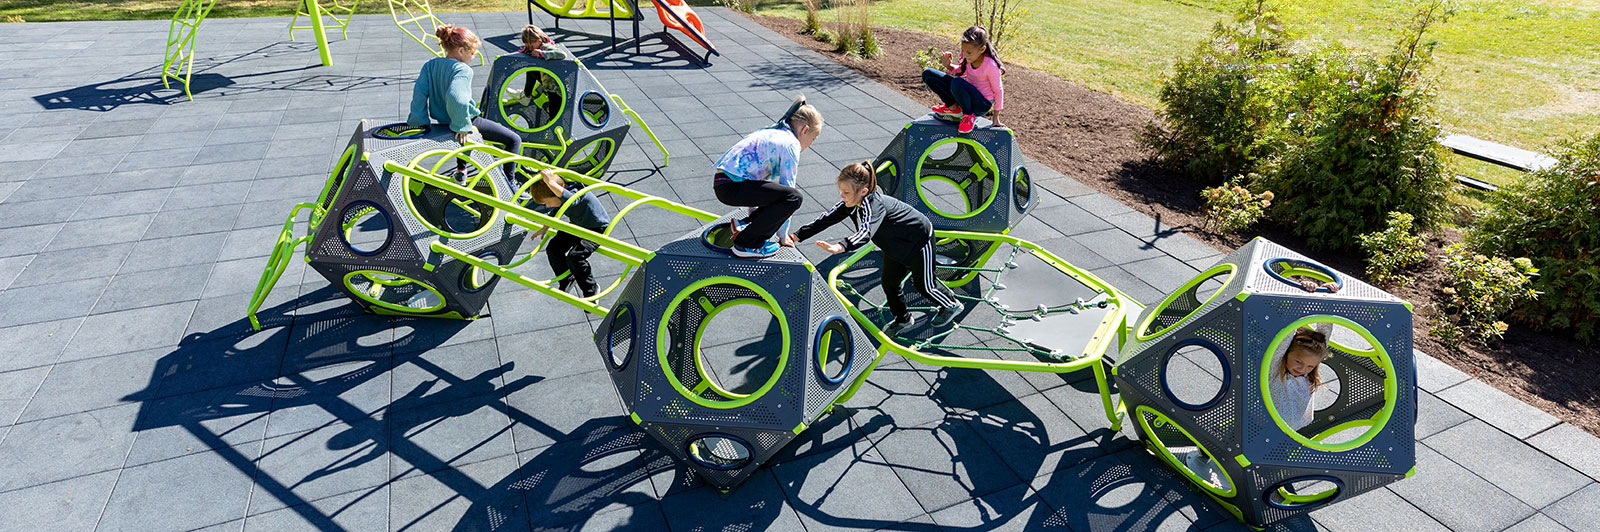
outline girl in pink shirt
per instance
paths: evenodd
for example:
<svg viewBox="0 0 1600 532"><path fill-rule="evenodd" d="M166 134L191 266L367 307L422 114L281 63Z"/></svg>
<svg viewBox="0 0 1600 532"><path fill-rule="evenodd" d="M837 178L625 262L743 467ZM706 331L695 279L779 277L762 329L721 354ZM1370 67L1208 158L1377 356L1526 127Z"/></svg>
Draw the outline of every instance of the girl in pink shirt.
<svg viewBox="0 0 1600 532"><path fill-rule="evenodd" d="M925 69L922 76L929 88L939 96L943 104L932 109L936 114L961 114L958 132L967 133L973 129L975 117L990 114L995 127L1004 127L998 119L1003 106L1003 88L1002 79L1005 69L989 40L988 32L981 26L971 26L963 33L960 44L962 60L958 67L952 65L953 54L947 51L942 54L943 71L932 68Z"/></svg>

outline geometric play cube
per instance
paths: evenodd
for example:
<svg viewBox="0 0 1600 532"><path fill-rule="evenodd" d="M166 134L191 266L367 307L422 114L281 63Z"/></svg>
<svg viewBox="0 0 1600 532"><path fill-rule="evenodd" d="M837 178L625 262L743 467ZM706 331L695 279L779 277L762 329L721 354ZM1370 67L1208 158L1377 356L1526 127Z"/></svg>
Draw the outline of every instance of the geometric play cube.
<svg viewBox="0 0 1600 532"><path fill-rule="evenodd" d="M630 122L620 109L613 106L608 95L593 74L576 59L542 60L518 52L496 57L480 104L485 118L506 126L518 134L524 144L523 153L531 158L596 178L602 177L628 133ZM539 147L534 145L557 146L562 148Z"/></svg>
<svg viewBox="0 0 1600 532"><path fill-rule="evenodd" d="M708 483L725 491L737 486L821 415L873 362L874 346L805 258L791 247L765 259L736 258L727 252L725 230L729 216L662 246L629 281L593 336L623 402L642 429ZM718 360L706 351L756 338L762 343L742 346L735 355ZM749 316L752 311L758 318L735 321L728 316Z"/></svg>
<svg viewBox="0 0 1600 532"><path fill-rule="evenodd" d="M936 230L957 230L993 233L1005 233L1018 224L1035 203L1031 179L1012 131L1008 129L990 128L987 120L980 118L973 132L960 134L955 124L936 119L930 114L908 123L884 149L873 163L882 192L901 200L928 216Z"/></svg>
<svg viewBox="0 0 1600 532"><path fill-rule="evenodd" d="M1141 315L1116 367L1116 381L1128 413L1147 448L1235 516L1252 525L1263 526L1347 499L1403 478L1414 472L1415 373L1412 346L1412 307L1403 300L1258 237L1208 269ZM1272 365L1298 327L1331 324L1330 357L1317 369L1324 383L1310 399L1314 419L1296 431L1279 411L1268 380ZM1299 277L1340 284L1339 290L1307 292L1296 282ZM1191 468L1185 458L1190 449L1207 458ZM1282 397L1285 405L1296 398Z"/></svg>
<svg viewBox="0 0 1600 532"><path fill-rule="evenodd" d="M499 211L383 168L388 160L404 165L415 161L421 166L441 173L455 168L458 160L441 154L461 147L450 130L440 124L413 128L402 123L369 130L363 121L357 128L317 201L324 215L305 254L311 267L369 311L381 314L467 318L478 317L499 277L431 249L435 242L504 266L513 260L527 230L507 222ZM514 189L488 155L472 151L468 168L468 188L511 202Z"/></svg>

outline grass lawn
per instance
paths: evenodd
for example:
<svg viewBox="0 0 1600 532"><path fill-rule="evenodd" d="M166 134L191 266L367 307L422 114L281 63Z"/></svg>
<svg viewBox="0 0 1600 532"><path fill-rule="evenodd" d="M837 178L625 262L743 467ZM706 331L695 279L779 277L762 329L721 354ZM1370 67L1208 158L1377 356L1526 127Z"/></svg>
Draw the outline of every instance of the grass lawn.
<svg viewBox="0 0 1600 532"><path fill-rule="evenodd" d="M1537 151L1565 136L1600 130L1600 29L1600 0L1460 0L1456 16L1433 34L1443 43L1437 53L1441 119L1448 130ZM1020 0L1030 10L1026 24L1002 56L1008 61L1053 73L1067 79L1153 108L1161 80L1176 55L1191 49L1215 22L1227 18L1236 3L1219 0ZM1409 0L1278 1L1287 25L1298 36L1322 40L1338 40L1357 48L1385 51L1393 39L1392 29L1409 15ZM170 18L177 0L0 0L0 20L18 17L30 21ZM873 24L938 33L954 37L969 24L970 3L939 0L878 0L873 8ZM298 0L219 0L212 17L288 16ZM434 11L523 11L520 0L436 0ZM765 0L757 7L760 13L800 18L805 13L799 0ZM387 2L370 0L359 3L357 13L388 13ZM1466 167L1468 173L1497 182L1516 174ZM830 10L823 20L835 20Z"/></svg>

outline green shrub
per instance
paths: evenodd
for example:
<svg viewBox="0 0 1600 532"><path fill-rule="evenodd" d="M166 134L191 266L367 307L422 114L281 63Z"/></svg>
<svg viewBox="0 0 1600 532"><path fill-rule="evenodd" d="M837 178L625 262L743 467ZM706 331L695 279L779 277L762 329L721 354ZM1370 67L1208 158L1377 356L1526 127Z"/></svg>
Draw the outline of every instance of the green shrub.
<svg viewBox="0 0 1600 532"><path fill-rule="evenodd" d="M1464 341L1473 341L1485 344L1492 339L1501 338L1509 326L1501 320L1519 302L1537 300L1540 294L1532 287L1533 279L1538 273L1531 260L1522 257L1512 260L1475 253L1461 242L1447 247L1441 259L1444 265L1446 286L1440 289L1444 296L1441 306L1442 312L1429 332L1452 348Z"/></svg>
<svg viewBox="0 0 1600 532"><path fill-rule="evenodd" d="M939 69L942 65L940 59L940 52L934 47L930 47L926 50L920 50L915 53L913 59L922 69L933 68Z"/></svg>
<svg viewBox="0 0 1600 532"><path fill-rule="evenodd" d="M1362 248L1368 255L1366 272L1372 281L1379 284L1393 286L1403 286L1411 282L1411 277L1402 272L1422 262L1428 257L1425 251L1426 237L1414 233L1414 217L1408 214L1399 212L1390 212L1387 227L1381 231L1357 236Z"/></svg>
<svg viewBox="0 0 1600 532"><path fill-rule="evenodd" d="M1533 284L1544 296L1519 308L1515 317L1540 328L1570 330L1578 341L1591 344L1600 334L1595 322L1600 321L1600 132L1585 139L1572 139L1564 142L1554 154L1559 162L1553 167L1532 173L1504 188L1490 200L1491 210L1479 219L1468 234L1468 242L1485 253L1530 257L1540 265L1543 273Z"/></svg>
<svg viewBox="0 0 1600 532"><path fill-rule="evenodd" d="M1201 194L1205 200L1204 212L1207 220L1205 228L1210 229L1214 224L1221 232L1232 233L1239 232L1258 221L1275 196L1270 190L1256 195L1241 184L1241 179L1237 178L1221 186L1204 189Z"/></svg>
<svg viewBox="0 0 1600 532"><path fill-rule="evenodd" d="M1437 43L1425 39L1428 30L1449 14L1440 3L1434 3L1419 10L1392 51L1382 59L1331 45L1313 53L1300 55L1286 72L1293 81L1286 101L1284 147L1262 172L1265 178L1260 184L1278 192L1280 200L1270 213L1317 249L1338 249L1356 245L1355 236L1379 230L1390 212L1409 213L1422 228L1430 228L1443 219L1449 207L1446 195L1454 184L1437 141L1441 131L1432 118L1436 94L1425 72Z"/></svg>
<svg viewBox="0 0 1600 532"><path fill-rule="evenodd" d="M820 0L804 0L804 5L806 12L802 24L800 32L803 34L814 35L822 28L822 24L820 14Z"/></svg>
<svg viewBox="0 0 1600 532"><path fill-rule="evenodd" d="M1277 96L1266 84L1268 75L1285 63L1290 42L1273 7L1263 0L1256 0L1237 13L1233 23L1216 23L1208 39L1174 64L1174 72L1163 84L1159 94L1161 104L1156 123L1150 124L1140 136L1140 142L1153 152L1157 163L1207 184L1220 183L1229 178L1255 170L1259 162L1274 154L1271 130L1283 114L1276 102Z"/></svg>

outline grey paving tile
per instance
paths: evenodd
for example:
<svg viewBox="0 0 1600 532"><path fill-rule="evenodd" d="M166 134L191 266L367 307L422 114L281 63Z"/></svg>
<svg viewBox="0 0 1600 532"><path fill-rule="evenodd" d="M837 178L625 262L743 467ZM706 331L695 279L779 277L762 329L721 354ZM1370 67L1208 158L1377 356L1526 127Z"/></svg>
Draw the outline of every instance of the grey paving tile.
<svg viewBox="0 0 1600 532"><path fill-rule="evenodd" d="M244 203L246 194L254 183L242 181L231 181L218 183L188 185L173 187L170 194L161 211L165 212Z"/></svg>
<svg viewBox="0 0 1600 532"><path fill-rule="evenodd" d="M270 382L269 388L296 391L292 394L283 394L273 400L267 437L298 433L335 424L351 426L350 433L371 433L371 423L385 420L394 409L390 408L391 361L384 359L332 363L295 372L289 370ZM384 442L387 435L382 425L370 440L376 444ZM348 448L354 444L341 444Z"/></svg>
<svg viewBox="0 0 1600 532"><path fill-rule="evenodd" d="M895 430L873 444L877 453L907 487L925 511L936 511L961 502L1019 485L1022 481L989 446L984 437L961 420L949 420Z"/></svg>
<svg viewBox="0 0 1600 532"><path fill-rule="evenodd" d="M846 405L859 410L853 417L867 429L866 434L876 440L885 431L892 430L896 427L912 427L940 420L951 415L931 399L931 389L927 383L911 365L903 363L879 366ZM882 415L885 419L872 419Z"/></svg>
<svg viewBox="0 0 1600 532"><path fill-rule="evenodd" d="M511 423L506 414L503 401L489 394L482 397L412 410L398 409L389 419L390 440L389 473L392 478L419 476L450 468L458 469L465 465L512 455L515 451Z"/></svg>
<svg viewBox="0 0 1600 532"><path fill-rule="evenodd" d="M218 259L220 249L227 237L227 233L202 233L198 234L161 238L146 238L136 244L119 270L119 275L156 270L162 270L194 265L202 265L209 266ZM263 269L267 260L263 258L259 260ZM203 288L206 279L198 279Z"/></svg>
<svg viewBox="0 0 1600 532"><path fill-rule="evenodd" d="M625 415L625 411L616 395L615 387L605 372L593 372L572 376L545 380L525 374L510 373L506 375L506 403L509 407L518 451L537 448L578 437L581 428L593 420Z"/></svg>
<svg viewBox="0 0 1600 532"><path fill-rule="evenodd" d="M675 487L669 493L668 488L682 483L686 469L676 464L664 453L657 451L653 454L661 464L675 466L670 474L659 474L651 480L665 482L656 484L656 490L664 494L661 505L667 525L674 530L804 530L797 513L789 504L770 469L759 470L748 480L724 499L717 491L698 482L698 478L689 477L694 487ZM702 508L716 507L722 510L717 512L704 512Z"/></svg>
<svg viewBox="0 0 1600 532"><path fill-rule="evenodd" d="M1393 484L1388 488L1425 513L1456 531L1502 530L1533 514L1534 510L1514 497L1426 446L1417 446L1417 475Z"/></svg>
<svg viewBox="0 0 1600 532"><path fill-rule="evenodd" d="M68 220L83 201L83 197L70 197L24 202L14 202L0 203L0 228L34 228L40 230L48 230L49 225Z"/></svg>
<svg viewBox="0 0 1600 532"><path fill-rule="evenodd" d="M1109 260L1120 265L1158 257L1166 256L1164 252L1118 229L1110 229L1100 231L1075 235L1070 238L1088 247Z"/></svg>
<svg viewBox="0 0 1600 532"><path fill-rule="evenodd" d="M1426 392L1418 393L1418 410L1414 433L1416 439L1421 440L1472 419L1470 415Z"/></svg>
<svg viewBox="0 0 1600 532"><path fill-rule="evenodd" d="M1544 514L1537 513L1506 530L1509 532L1566 532L1570 530Z"/></svg>
<svg viewBox="0 0 1600 532"><path fill-rule="evenodd" d="M7 527L22 530L90 531L94 530L118 476L116 470L74 478L54 483L32 486L18 490L0 493L0 506L8 509L6 519Z"/></svg>
<svg viewBox="0 0 1600 532"><path fill-rule="evenodd" d="M384 454L385 425L382 421L368 420L352 424L330 423L307 432L271 438L264 441L256 464L259 469L255 482L265 488L261 494L250 498L248 514L253 515L284 508L305 501L316 501L341 494L381 490L387 479L389 465Z"/></svg>
<svg viewBox="0 0 1600 532"><path fill-rule="evenodd" d="M932 513L932 519L938 526L950 529L1007 531L1042 530L1068 530L1066 524L1058 519L1052 519L1053 510L1035 495L1027 485L1020 484L1011 488L967 501Z"/></svg>
<svg viewBox="0 0 1600 532"><path fill-rule="evenodd" d="M1042 392L1047 399L1064 413L1086 433L1095 439L1099 447L1109 452L1115 452L1135 445L1131 423L1122 423L1121 431L1111 431L1111 423L1107 418L1094 379L1086 379Z"/></svg>
<svg viewBox="0 0 1600 532"><path fill-rule="evenodd" d="M198 265L122 274L114 278L90 313L95 314L197 300L211 271L211 264Z"/></svg>
<svg viewBox="0 0 1600 532"><path fill-rule="evenodd" d="M251 479L256 469L251 462L252 455L230 450L189 455L170 460L130 467L122 472L97 529L106 530L192 529L235 520L243 516L251 491Z"/></svg>
<svg viewBox="0 0 1600 532"><path fill-rule="evenodd" d="M1071 530L1106 530L1139 528L1149 530L1183 530L1191 528L1191 522L1173 502L1160 496L1142 479L1135 475L1131 466L1113 457L1106 457L1071 468L1046 474L1032 480L1030 485L1040 498L1054 510L1053 520L1064 521Z"/></svg>
<svg viewBox="0 0 1600 532"><path fill-rule="evenodd" d="M160 363L167 350L155 349L78 361L55 364L18 420L25 422L126 404L141 401L140 391L154 385L160 374Z"/></svg>
<svg viewBox="0 0 1600 532"><path fill-rule="evenodd" d="M1562 423L1525 440L1531 445L1550 456L1596 480L1600 480L1600 454L1595 451L1600 448L1600 439L1571 424Z"/></svg>
<svg viewBox="0 0 1600 532"><path fill-rule="evenodd" d="M73 318L86 315L109 281L110 277L103 277L25 287L12 287L0 293L0 327L5 327Z"/></svg>
<svg viewBox="0 0 1600 532"><path fill-rule="evenodd" d="M190 301L93 315L85 319L79 334L75 336L62 352L61 362L84 359L113 354L178 345L196 303Z"/></svg>
<svg viewBox="0 0 1600 532"><path fill-rule="evenodd" d="M1427 354L1414 350L1414 357L1417 373L1418 387L1430 393L1437 393L1471 378L1469 375Z"/></svg>
<svg viewBox="0 0 1600 532"><path fill-rule="evenodd" d="M1160 291L1170 293L1198 275L1199 271L1181 261L1170 256L1163 255L1154 258L1121 265L1122 269L1139 277L1142 281Z"/></svg>
<svg viewBox="0 0 1600 532"><path fill-rule="evenodd" d="M102 176L96 174L88 175L43 178L36 177L23 182L12 192L6 196L5 201L9 203L20 203L45 200L60 199L80 194L85 190L92 190Z"/></svg>
<svg viewBox="0 0 1600 532"><path fill-rule="evenodd" d="M51 367L46 366L5 372L0 372L0 427L8 426L17 421L19 416L32 399L40 385L51 371Z"/></svg>
<svg viewBox="0 0 1600 532"><path fill-rule="evenodd" d="M216 262L211 276L202 295L204 299L239 293L253 293L268 263L260 257L229 261ZM306 263L297 256L286 264L279 281L279 289L292 290L294 280L298 280L308 269Z"/></svg>
<svg viewBox="0 0 1600 532"><path fill-rule="evenodd" d="M138 214L126 216L70 222L64 225L46 248L47 252L79 248L103 246L128 242L137 241L147 228L154 216L153 214Z"/></svg>
<svg viewBox="0 0 1600 532"><path fill-rule="evenodd" d="M1496 427L1520 439L1529 437L1560 422L1557 418L1498 390L1479 380L1468 380L1436 393L1439 398Z"/></svg>
<svg viewBox="0 0 1600 532"><path fill-rule="evenodd" d="M390 531L451 529L477 524L478 529L488 530L491 516L503 517L505 521L496 525L514 529L527 527L527 504L522 492L512 488L504 481L519 471L517 459L511 455L457 468L445 469L433 474L404 479L390 484L389 527Z"/></svg>
<svg viewBox="0 0 1600 532"><path fill-rule="evenodd" d="M6 289L34 258L30 255L17 256L0 258L0 290Z"/></svg>
<svg viewBox="0 0 1600 532"><path fill-rule="evenodd" d="M14 425L0 443L0 492L8 491L120 468L135 437L130 432L138 408L136 404L116 407Z"/></svg>
<svg viewBox="0 0 1600 532"><path fill-rule="evenodd" d="M1600 507L1600 484L1590 483L1582 489L1555 502L1542 510L1543 514L1573 530L1581 530L1592 528L1594 519L1593 510Z"/></svg>
<svg viewBox="0 0 1600 532"><path fill-rule="evenodd" d="M143 237L145 239L151 239L231 230L241 213L241 205L236 204L186 209L164 210L159 213Z"/></svg>
<svg viewBox="0 0 1600 532"><path fill-rule="evenodd" d="M1336 531L1357 531L1370 530L1374 523L1383 523L1383 527L1397 530L1420 531L1431 530L1443 532L1448 531L1447 527L1387 489L1378 489L1315 511L1314 518L1329 529Z"/></svg>
<svg viewBox="0 0 1600 532"><path fill-rule="evenodd" d="M51 284L110 275L115 273L135 244L128 242L115 244L108 244L44 252L37 255L13 282L11 287L22 287Z"/></svg>
<svg viewBox="0 0 1600 532"><path fill-rule="evenodd" d="M1048 472L1075 465L1104 455L1108 452L1098 446L1096 439L1090 437L1057 408L1042 394L1034 394L1012 401L975 410L964 419L1020 479L1029 479Z"/></svg>
<svg viewBox="0 0 1600 532"><path fill-rule="evenodd" d="M64 224L55 223L49 224L0 229L0 256L10 257L36 254L44 249Z"/></svg>
<svg viewBox="0 0 1600 532"><path fill-rule="evenodd" d="M297 506L254 515L254 505L268 494L262 494L252 497L252 515L245 519L243 529L247 532L285 532L316 529L321 530L339 529L354 532L388 532L389 507L390 501L387 485L321 499Z"/></svg>
<svg viewBox="0 0 1600 532"><path fill-rule="evenodd" d="M774 474L791 503L800 509L799 516L807 531L832 530L886 527L924 513L914 496L890 468L875 458L872 447L863 441L858 443L808 457L772 466Z"/></svg>

